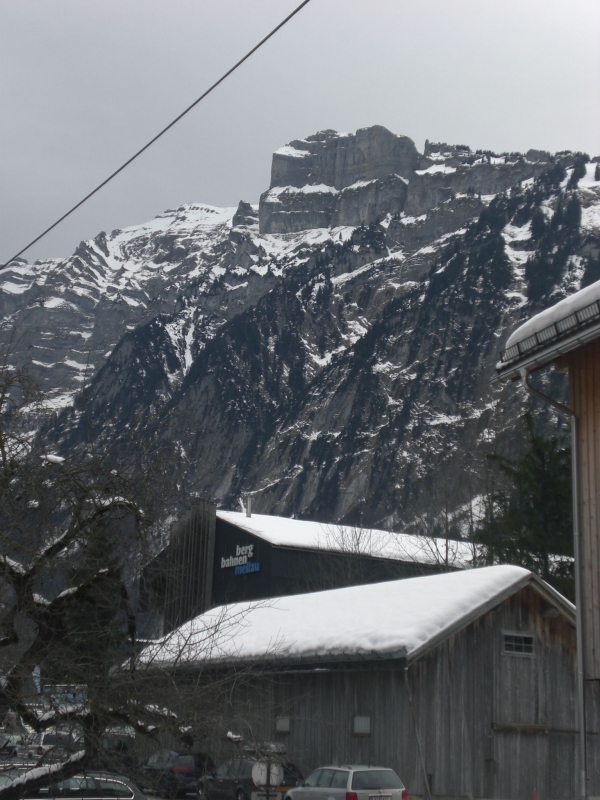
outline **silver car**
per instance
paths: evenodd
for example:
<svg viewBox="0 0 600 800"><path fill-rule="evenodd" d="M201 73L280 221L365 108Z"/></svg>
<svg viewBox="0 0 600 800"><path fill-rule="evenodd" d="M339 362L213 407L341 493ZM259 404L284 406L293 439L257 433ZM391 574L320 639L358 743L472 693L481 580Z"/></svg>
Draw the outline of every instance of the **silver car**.
<svg viewBox="0 0 600 800"><path fill-rule="evenodd" d="M362 765L326 766L314 771L301 786L289 790L285 796L285 800L408 800L408 793L402 782L392 769Z"/></svg>

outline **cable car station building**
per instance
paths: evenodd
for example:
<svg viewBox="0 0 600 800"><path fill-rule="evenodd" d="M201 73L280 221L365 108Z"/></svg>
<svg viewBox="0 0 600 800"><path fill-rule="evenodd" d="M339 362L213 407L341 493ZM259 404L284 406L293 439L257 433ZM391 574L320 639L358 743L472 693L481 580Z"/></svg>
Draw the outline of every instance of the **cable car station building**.
<svg viewBox="0 0 600 800"><path fill-rule="evenodd" d="M169 544L142 570L139 595L142 627L148 636L166 633L210 608L234 602L276 597L345 586L379 582L465 568L471 564L473 548L465 542L289 519L279 517L217 510L210 502L198 501L189 513L172 527Z"/></svg>

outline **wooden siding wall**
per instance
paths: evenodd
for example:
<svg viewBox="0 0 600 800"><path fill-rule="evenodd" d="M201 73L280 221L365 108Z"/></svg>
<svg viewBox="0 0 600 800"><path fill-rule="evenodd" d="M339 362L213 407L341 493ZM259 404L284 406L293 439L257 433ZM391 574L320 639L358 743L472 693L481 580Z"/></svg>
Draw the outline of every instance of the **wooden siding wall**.
<svg viewBox="0 0 600 800"><path fill-rule="evenodd" d="M578 434L580 501L581 551L585 656L585 673L588 680L600 680L600 338L564 356L564 362L568 367L571 406L579 418Z"/></svg>
<svg viewBox="0 0 600 800"><path fill-rule="evenodd" d="M542 618L546 603L535 593L526 589L451 638L409 668L414 717L422 739L424 758L434 796L531 800L536 789L540 800L555 800L575 797L575 640L573 628L562 618ZM284 741L290 757L307 772L325 763L364 763L381 764L395 768L412 794L425 794L415 732L402 666L373 665L368 667L266 674L240 686L234 697L227 728L255 740ZM503 654L504 631L533 635L536 653L533 657ZM591 794L600 794L599 735L589 735ZM352 736L352 716L371 716L371 736ZM276 716L291 717L290 734L275 733Z"/></svg>

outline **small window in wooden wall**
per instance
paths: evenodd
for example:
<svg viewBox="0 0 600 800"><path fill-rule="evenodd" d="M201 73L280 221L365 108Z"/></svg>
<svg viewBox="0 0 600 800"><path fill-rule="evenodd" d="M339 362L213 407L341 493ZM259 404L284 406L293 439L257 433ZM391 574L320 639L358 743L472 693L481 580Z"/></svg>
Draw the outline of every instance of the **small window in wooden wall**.
<svg viewBox="0 0 600 800"><path fill-rule="evenodd" d="M281 733L290 733L290 716L280 716L276 718L275 727L276 732Z"/></svg>
<svg viewBox="0 0 600 800"><path fill-rule="evenodd" d="M359 736L369 736L371 732L370 729L370 716L353 716L353 734Z"/></svg>
<svg viewBox="0 0 600 800"><path fill-rule="evenodd" d="M533 636L529 636L520 634L514 634L504 633L504 652L513 655L523 655L530 656L534 655L534 641Z"/></svg>

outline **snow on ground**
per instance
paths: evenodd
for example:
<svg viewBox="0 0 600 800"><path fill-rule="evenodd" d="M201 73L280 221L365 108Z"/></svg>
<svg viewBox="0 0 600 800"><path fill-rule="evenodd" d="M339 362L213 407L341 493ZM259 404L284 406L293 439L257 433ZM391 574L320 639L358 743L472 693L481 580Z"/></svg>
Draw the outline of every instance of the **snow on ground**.
<svg viewBox="0 0 600 800"><path fill-rule="evenodd" d="M415 174L419 175L432 174L442 173L443 174L450 174L456 172L456 168L448 166L444 164L435 164L424 170L415 170Z"/></svg>
<svg viewBox="0 0 600 800"><path fill-rule="evenodd" d="M531 237L531 223L527 223L525 226L519 227L511 224L507 224L502 231L502 235L505 242L505 252L514 270L517 277L521 277L521 268L525 265L529 258L530 252L524 250L518 249L518 245L523 242L528 241ZM517 247L512 246L516 243Z"/></svg>
<svg viewBox="0 0 600 800"><path fill-rule="evenodd" d="M284 195L311 194L337 194L338 190L332 186L324 184L309 184L301 187L289 186L277 186L268 190L264 197L265 201L270 202L279 202L279 196Z"/></svg>
<svg viewBox="0 0 600 800"><path fill-rule="evenodd" d="M447 573L291 596L268 601L240 603L216 608L196 618L144 650L139 659L144 663L162 663L274 658L283 659L367 655L376 657L414 655L432 641L447 635L475 614L483 612L530 581L533 575L522 567L500 565L461 572Z"/></svg>
<svg viewBox="0 0 600 800"><path fill-rule="evenodd" d="M138 234L141 230L150 231L186 231L201 227L207 227L211 228L220 225L230 223L237 209L236 207L216 207L205 204L192 204L181 205L176 209L168 209L153 219L140 225L131 226L121 230L119 235L124 239Z"/></svg>
<svg viewBox="0 0 600 800"><path fill-rule="evenodd" d="M25 292L30 287L26 284L16 284L10 281L5 281L2 283L0 283L0 288L5 291L11 294L21 294Z"/></svg>
<svg viewBox="0 0 600 800"><path fill-rule="evenodd" d="M507 224L504 228L502 232L503 237L507 243L528 241L531 237L531 223L529 222L521 227L510 224Z"/></svg>
<svg viewBox="0 0 600 800"><path fill-rule="evenodd" d="M595 180L595 171L597 166L597 162L588 162L586 165L586 174L579 180L578 187L591 186L600 186L600 181Z"/></svg>
<svg viewBox="0 0 600 800"><path fill-rule="evenodd" d="M600 299L600 281L597 281L536 315L520 326L512 333L506 344L506 348L524 340L547 327Z"/></svg>
<svg viewBox="0 0 600 800"><path fill-rule="evenodd" d="M291 519L254 513L250 518L243 513L218 510L216 514L219 518L275 545L293 547L360 553L377 557L409 561L415 563L434 564L439 563L445 553L446 540L379 530L362 529L354 527ZM472 544L451 540L449 544L449 563L456 567L469 567L473 557Z"/></svg>
<svg viewBox="0 0 600 800"><path fill-rule="evenodd" d="M274 155L280 155L292 157L297 158L302 158L311 155L310 151L306 150L299 150L290 145L287 145L282 147L275 151Z"/></svg>
<svg viewBox="0 0 600 800"><path fill-rule="evenodd" d="M418 223L423 222L427 219L427 214L423 214L418 217L412 216L405 216L403 211L400 220L401 225L414 225Z"/></svg>
<svg viewBox="0 0 600 800"><path fill-rule="evenodd" d="M600 202L582 208L582 216L581 225L582 229L594 232L600 235ZM600 183L598 185L600 188Z"/></svg>
<svg viewBox="0 0 600 800"><path fill-rule="evenodd" d="M274 257L288 256L296 250L303 246L313 246L323 244L330 240L337 243L347 241L352 235L354 228L349 226L340 226L335 228L315 228L287 234L258 234L253 237L253 241L256 246L262 246L267 256Z"/></svg>
<svg viewBox="0 0 600 800"><path fill-rule="evenodd" d="M376 263L374 261L366 264L350 272L340 274L331 278L332 285L339 286L373 269Z"/></svg>

